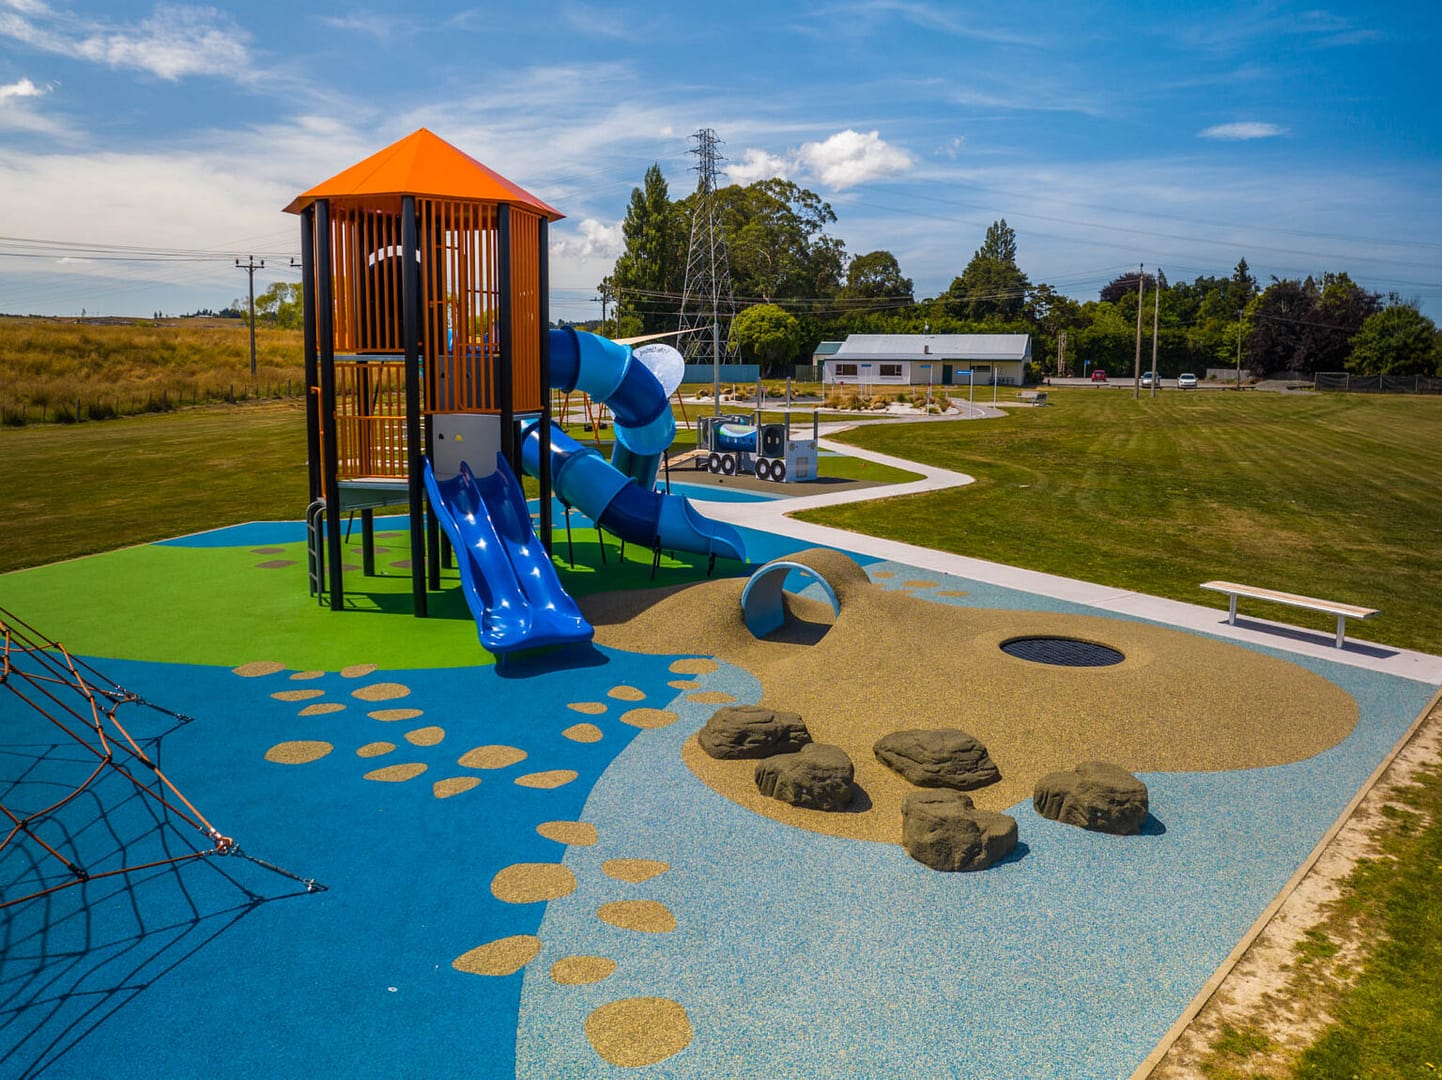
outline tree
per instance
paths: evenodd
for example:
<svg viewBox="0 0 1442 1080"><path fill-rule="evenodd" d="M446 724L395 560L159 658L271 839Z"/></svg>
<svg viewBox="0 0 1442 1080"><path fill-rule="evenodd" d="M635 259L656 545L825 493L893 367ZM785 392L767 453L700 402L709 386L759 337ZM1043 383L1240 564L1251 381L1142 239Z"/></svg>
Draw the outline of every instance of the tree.
<svg viewBox="0 0 1442 1080"><path fill-rule="evenodd" d="M617 297L621 308L616 319L623 324L639 319L641 333L651 333L674 328L684 282L684 255L687 239L682 217L670 200L666 182L658 164L653 164L646 171L642 187L633 188L622 230L626 246L606 281Z"/></svg>
<svg viewBox="0 0 1442 1080"><path fill-rule="evenodd" d="M1347 363L1348 370L1361 375L1430 375L1436 370L1437 358L1436 353L1437 329L1432 320L1423 315L1413 303L1395 303L1367 317L1352 341L1352 351Z"/></svg>
<svg viewBox="0 0 1442 1080"><path fill-rule="evenodd" d="M303 324L303 311L302 288L300 283L276 282L255 297L255 311L256 325L285 329L301 329ZM238 299L231 303L242 319L248 319L248 300Z"/></svg>
<svg viewBox="0 0 1442 1080"><path fill-rule="evenodd" d="M848 265L845 284L837 294L843 299L893 301L895 305L867 305L868 311L883 306L908 306L914 302L912 279L902 276L898 261L890 251L878 250L854 257Z"/></svg>
<svg viewBox="0 0 1442 1080"><path fill-rule="evenodd" d="M743 356L761 364L764 373L770 374L771 369L794 358L800 346L802 337L800 324L792 315L774 304L757 304L742 310L732 322L731 343L740 350Z"/></svg>
<svg viewBox="0 0 1442 1080"><path fill-rule="evenodd" d="M1015 262L1016 243L1015 232L1001 218L988 228L983 244L974 254L961 276L954 279L946 294L945 309L950 315L974 321L992 318L1013 319L1021 316L1030 282Z"/></svg>
<svg viewBox="0 0 1442 1080"><path fill-rule="evenodd" d="M1354 283L1346 273L1328 273L1323 276L1321 291L1304 332L1303 350L1308 372L1343 370L1351 352L1353 338L1368 318L1382 310L1381 295L1366 290Z"/></svg>
<svg viewBox="0 0 1442 1080"><path fill-rule="evenodd" d="M816 194L789 181L771 178L745 186L731 185L716 192L726 236L735 294L739 297L759 297L768 302L785 298L823 299L835 296L841 284L845 262L844 243L826 234L824 229L837 220L833 208Z"/></svg>
<svg viewBox="0 0 1442 1080"><path fill-rule="evenodd" d="M1099 296L1100 301L1116 304L1122 303L1125 297L1138 297L1138 272L1127 272L1113 279L1101 289ZM1157 275L1143 274L1142 278L1148 295L1156 287ZM1164 274L1161 279L1164 289L1167 283ZM1136 309L1133 305L1132 310L1134 315Z"/></svg>
<svg viewBox="0 0 1442 1080"><path fill-rule="evenodd" d="M1309 276L1303 281L1273 278L1273 283L1246 309L1250 326L1244 342L1245 361L1249 369L1255 371L1309 371L1306 347L1308 323L1312 320L1320 292L1313 278Z"/></svg>

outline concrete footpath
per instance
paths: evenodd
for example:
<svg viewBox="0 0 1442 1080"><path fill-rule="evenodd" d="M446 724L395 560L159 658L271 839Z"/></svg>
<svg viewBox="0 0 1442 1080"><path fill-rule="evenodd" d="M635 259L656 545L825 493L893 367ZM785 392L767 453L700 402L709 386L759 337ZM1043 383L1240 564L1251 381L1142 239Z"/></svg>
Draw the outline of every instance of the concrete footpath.
<svg viewBox="0 0 1442 1080"><path fill-rule="evenodd" d="M972 476L822 439L819 446L830 451L922 474L922 479L908 483L755 502L720 502L692 499L706 516L794 538L813 544L841 548L927 570L985 582L1254 645L1263 646L1394 675L1438 686L1442 684L1442 657L1350 639L1338 650L1329 631L1311 630L1240 614L1231 626L1223 609L1162 598L935 550L796 520L791 515L806 509L903 496L960 487L975 482ZM1214 575L1199 569L1198 584Z"/></svg>

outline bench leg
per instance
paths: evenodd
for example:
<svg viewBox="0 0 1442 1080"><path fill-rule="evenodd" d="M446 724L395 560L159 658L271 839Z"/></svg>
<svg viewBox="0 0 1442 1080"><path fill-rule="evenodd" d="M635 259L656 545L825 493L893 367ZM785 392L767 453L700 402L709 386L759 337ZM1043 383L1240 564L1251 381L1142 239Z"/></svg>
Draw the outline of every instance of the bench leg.
<svg viewBox="0 0 1442 1080"><path fill-rule="evenodd" d="M1229 610L1228 623L1234 626L1236 618L1238 597L1234 594L1231 594L1229 598Z"/></svg>
<svg viewBox="0 0 1442 1080"><path fill-rule="evenodd" d="M1340 649L1344 647L1345 630L1345 623L1346 617L1343 615L1338 615L1337 620L1336 643L1336 647Z"/></svg>

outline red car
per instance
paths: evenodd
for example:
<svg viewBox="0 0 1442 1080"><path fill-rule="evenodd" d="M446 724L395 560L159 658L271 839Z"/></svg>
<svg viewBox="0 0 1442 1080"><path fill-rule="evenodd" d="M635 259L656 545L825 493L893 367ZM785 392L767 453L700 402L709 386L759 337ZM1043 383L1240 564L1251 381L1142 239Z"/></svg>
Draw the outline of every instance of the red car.
<svg viewBox="0 0 1442 1080"><path fill-rule="evenodd" d="M1102 382L1107 382L1107 372L1103 369L1096 369L1091 372L1090 377L1091 381Z"/></svg>

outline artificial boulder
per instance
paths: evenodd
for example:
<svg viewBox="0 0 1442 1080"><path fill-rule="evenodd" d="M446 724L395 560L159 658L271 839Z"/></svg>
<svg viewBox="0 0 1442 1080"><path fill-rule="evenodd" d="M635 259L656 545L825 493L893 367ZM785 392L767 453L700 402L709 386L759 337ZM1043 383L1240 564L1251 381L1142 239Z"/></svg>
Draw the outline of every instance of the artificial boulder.
<svg viewBox="0 0 1442 1080"><path fill-rule="evenodd" d="M873 751L879 761L919 787L952 789L962 791L972 790L994 783L1000 779L1000 774L984 746L967 733L953 728L928 730L903 730L886 734L874 744Z"/></svg>
<svg viewBox="0 0 1442 1080"><path fill-rule="evenodd" d="M758 762L755 769L755 783L762 794L799 807L827 811L842 811L849 806L855 794L853 762L841 747L814 743L803 746L797 753L777 755Z"/></svg>
<svg viewBox="0 0 1442 1080"><path fill-rule="evenodd" d="M972 871L985 869L1014 850L1017 842L1017 822L1010 816L996 812L976 809L970 797L954 790L937 789L911 792L902 803L902 845L911 857L934 869L945 871Z"/></svg>
<svg viewBox="0 0 1442 1080"><path fill-rule="evenodd" d="M1050 819L1091 830L1119 835L1133 835L1138 833L1148 813L1148 792L1145 784L1120 766L1103 762L1084 762L1071 771L1045 774L1037 783L1034 792L1034 807L1039 814Z"/></svg>
<svg viewBox="0 0 1442 1080"><path fill-rule="evenodd" d="M784 753L794 753L813 741L799 714L777 711L757 705L734 705L718 709L698 734L698 744L711 757L724 760L757 759Z"/></svg>

